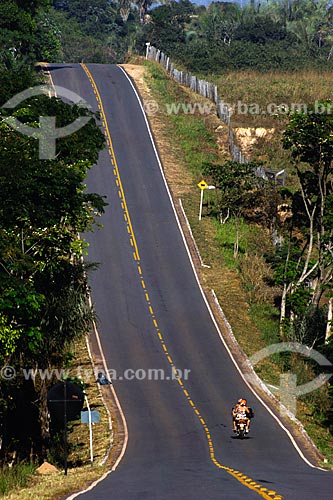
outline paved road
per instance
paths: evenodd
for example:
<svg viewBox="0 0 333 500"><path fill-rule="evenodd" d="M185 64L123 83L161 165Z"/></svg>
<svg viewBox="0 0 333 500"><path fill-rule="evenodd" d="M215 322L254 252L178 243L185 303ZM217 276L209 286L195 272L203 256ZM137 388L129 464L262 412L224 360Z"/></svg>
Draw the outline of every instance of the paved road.
<svg viewBox="0 0 333 500"><path fill-rule="evenodd" d="M85 500L182 500L253 499L260 498L260 494L247 486L256 486L262 497L298 500L328 499L332 497L333 474L312 468L302 460L284 431L248 389L229 357L213 323L197 284L175 217L137 98L122 70L116 66L87 65L100 94L113 143L116 165L112 165L107 149L101 153L99 163L88 175L88 189L105 195L109 204L102 220L104 227L88 237L90 242L89 259L101 263L99 270L91 274L92 295L99 319L98 326L108 366L123 376L126 369L160 369L171 379L171 363L179 369L190 370L188 380L183 381L183 386L176 380L115 380L114 385L127 419L129 439L125 455L118 468L92 490L79 497ZM96 97L84 69L77 65L51 67L54 83L76 92L97 109ZM246 397L256 413L250 437L243 441L234 439L230 431L230 410L237 396ZM242 472L242 482L235 478L236 471Z"/></svg>

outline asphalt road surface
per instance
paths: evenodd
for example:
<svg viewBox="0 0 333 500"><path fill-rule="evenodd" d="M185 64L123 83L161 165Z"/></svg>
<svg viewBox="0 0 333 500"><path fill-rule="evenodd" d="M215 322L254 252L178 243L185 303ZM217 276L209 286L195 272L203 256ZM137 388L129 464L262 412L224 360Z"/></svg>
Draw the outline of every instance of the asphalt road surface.
<svg viewBox="0 0 333 500"><path fill-rule="evenodd" d="M98 91L94 93L92 83L81 65L55 65L50 68L54 83L76 92L97 110L97 97L102 103L113 145L115 162L107 149L101 153L98 165L90 171L87 183L89 191L106 195L109 204L101 221L104 226L89 235L89 260L100 263L99 269L91 274L92 297L98 316L98 327L108 367L118 371L114 386L125 414L129 433L127 449L118 467L93 489L78 497L87 500L220 500L269 498L297 500L332 499L333 474L310 466L302 459L283 429L247 387L228 354L216 329L199 288L184 244L138 100L128 79L119 67L111 65L87 65ZM249 438L241 441L232 437L230 410L238 397L245 397L256 412ZM149 380L149 369L163 370L165 380ZM181 382L173 377L173 368L189 371ZM134 380L128 380L136 370L140 370Z"/></svg>

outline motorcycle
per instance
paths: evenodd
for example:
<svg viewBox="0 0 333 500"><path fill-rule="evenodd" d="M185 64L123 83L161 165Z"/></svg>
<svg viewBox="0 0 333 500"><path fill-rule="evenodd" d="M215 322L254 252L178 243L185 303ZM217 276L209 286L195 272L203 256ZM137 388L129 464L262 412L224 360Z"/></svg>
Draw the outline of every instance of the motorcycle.
<svg viewBox="0 0 333 500"><path fill-rule="evenodd" d="M236 426L236 434L240 439L244 439L245 435L247 434L246 430L247 424L248 419L245 414L240 413L238 414L237 414L235 418Z"/></svg>

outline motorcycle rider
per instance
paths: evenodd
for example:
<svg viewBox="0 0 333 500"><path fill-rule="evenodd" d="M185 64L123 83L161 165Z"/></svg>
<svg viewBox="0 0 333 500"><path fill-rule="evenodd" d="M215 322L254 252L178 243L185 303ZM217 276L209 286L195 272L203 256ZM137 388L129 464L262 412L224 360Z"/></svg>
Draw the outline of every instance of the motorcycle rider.
<svg viewBox="0 0 333 500"><path fill-rule="evenodd" d="M248 433L249 431L250 424L250 420L252 417L253 413L251 409L247 406L247 400L242 398L240 398L232 410L233 424L233 431L237 433L236 422L236 417L237 415L241 415L245 417L246 421L246 428L245 432Z"/></svg>

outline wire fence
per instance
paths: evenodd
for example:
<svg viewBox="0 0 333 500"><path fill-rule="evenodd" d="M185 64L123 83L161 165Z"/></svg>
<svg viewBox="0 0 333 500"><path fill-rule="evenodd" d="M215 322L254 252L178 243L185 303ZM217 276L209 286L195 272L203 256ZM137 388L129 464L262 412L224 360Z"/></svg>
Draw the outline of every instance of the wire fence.
<svg viewBox="0 0 333 500"><path fill-rule="evenodd" d="M219 99L217 86L207 81L198 78L190 73L184 71L178 70L168 56L158 49L148 43L147 44L146 58L159 63L174 80L178 83L189 88L194 92L212 101L216 106L216 115L228 126L229 138L229 149L232 160L241 163L248 163L249 160L237 144L234 132L231 126L231 114L229 108L223 101ZM266 180L273 180L278 184L285 185L286 179L286 174L285 170L277 172L260 167L256 171L256 175Z"/></svg>

